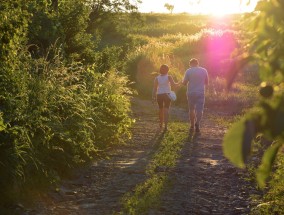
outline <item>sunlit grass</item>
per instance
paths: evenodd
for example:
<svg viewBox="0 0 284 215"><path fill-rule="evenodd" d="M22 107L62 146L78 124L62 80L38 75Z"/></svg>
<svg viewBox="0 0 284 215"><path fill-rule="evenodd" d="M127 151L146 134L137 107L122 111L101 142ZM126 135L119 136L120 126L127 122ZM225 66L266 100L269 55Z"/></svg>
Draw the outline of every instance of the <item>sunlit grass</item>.
<svg viewBox="0 0 284 215"><path fill-rule="evenodd" d="M284 178L283 174L284 170L284 152L283 150L279 152L279 156L277 156L277 158L275 166L276 171L272 173L270 183L269 181L268 188L268 192L265 193L264 196L252 196L253 201L259 202L258 203L258 205L252 209L251 214L252 215L257 215L261 214L262 215L279 214L283 214L284 210L284 197L283 199L284 191Z"/></svg>
<svg viewBox="0 0 284 215"><path fill-rule="evenodd" d="M209 120L222 127L229 128L234 122L238 121L241 117L241 115L237 115L233 116L229 115L220 116L220 114L215 114L217 115L211 114L210 114L207 116Z"/></svg>
<svg viewBox="0 0 284 215"><path fill-rule="evenodd" d="M165 34L159 37L151 37L139 34L131 36L136 44L139 44L134 51L128 54L128 60L127 62L126 73L130 75L135 83L139 94L150 96L152 91L154 77L159 73L159 69L162 64L167 64L170 68L169 74L173 76L176 81L181 81L188 66L189 59L193 57L198 58L200 61L202 66L206 68L208 66L212 67L212 56L218 55L218 59L223 57L227 58L231 57L229 52L234 48L234 38L236 35L235 31L209 28L205 28L196 33L190 34L175 33L177 34ZM216 51L212 44L219 43L224 39L228 45L220 47ZM208 67L209 76L214 75L213 73L221 73L218 69L215 71Z"/></svg>
<svg viewBox="0 0 284 215"><path fill-rule="evenodd" d="M224 78L217 77L211 79L209 85L207 93L207 102L212 104L217 103L217 104L224 103L231 103L238 104L245 108L249 107L250 106L255 102L258 95L258 86L249 84L246 84L239 81L234 84L231 89L227 89L226 84L226 79Z"/></svg>
<svg viewBox="0 0 284 215"><path fill-rule="evenodd" d="M162 193L165 189L165 187L168 187L168 178L165 173L161 173L159 174L153 175L152 177L147 180L142 184L138 185L135 189L134 193L129 193L125 196L123 201L125 213L128 214L135 215L144 214L151 208L157 207L160 203L160 197Z"/></svg>
<svg viewBox="0 0 284 215"><path fill-rule="evenodd" d="M170 181L168 177L169 172L168 171L175 166L180 155L180 151L184 144L187 137L187 132L185 132L187 128L186 123L179 123L175 122L170 124L171 130L166 132L162 134L162 138L156 153L152 157L151 161L146 168L146 172L148 179L142 183L137 185L133 192L127 193L122 200L122 202L124 209L124 213L133 215L138 214L145 214L148 210L156 208L160 203L160 198L162 193L166 191L169 187Z"/></svg>

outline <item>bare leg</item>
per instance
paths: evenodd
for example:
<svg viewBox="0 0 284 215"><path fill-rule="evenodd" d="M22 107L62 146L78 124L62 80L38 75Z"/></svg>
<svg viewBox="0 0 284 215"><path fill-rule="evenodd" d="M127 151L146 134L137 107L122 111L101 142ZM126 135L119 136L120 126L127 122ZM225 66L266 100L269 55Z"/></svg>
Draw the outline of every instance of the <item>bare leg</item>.
<svg viewBox="0 0 284 215"><path fill-rule="evenodd" d="M196 119L197 117L196 124L199 125L200 125L200 121L201 121L203 115L203 111L198 111L196 114Z"/></svg>
<svg viewBox="0 0 284 215"><path fill-rule="evenodd" d="M190 119L190 123L192 128L194 128L195 122L195 110L191 110L189 111Z"/></svg>
<svg viewBox="0 0 284 215"><path fill-rule="evenodd" d="M169 109L168 108L164 108L164 116L165 128L167 129L168 120L169 116Z"/></svg>
<svg viewBox="0 0 284 215"><path fill-rule="evenodd" d="M164 121L164 112L163 108L160 108L159 111L159 117L160 123L160 127L161 129Z"/></svg>

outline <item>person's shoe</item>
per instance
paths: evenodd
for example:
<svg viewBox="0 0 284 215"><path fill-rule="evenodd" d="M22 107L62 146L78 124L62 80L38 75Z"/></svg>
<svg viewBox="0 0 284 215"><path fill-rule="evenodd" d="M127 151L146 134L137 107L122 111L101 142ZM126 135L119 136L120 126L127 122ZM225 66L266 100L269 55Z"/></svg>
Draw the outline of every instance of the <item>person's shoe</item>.
<svg viewBox="0 0 284 215"><path fill-rule="evenodd" d="M195 124L195 132L198 133L200 132L200 129L198 124Z"/></svg>

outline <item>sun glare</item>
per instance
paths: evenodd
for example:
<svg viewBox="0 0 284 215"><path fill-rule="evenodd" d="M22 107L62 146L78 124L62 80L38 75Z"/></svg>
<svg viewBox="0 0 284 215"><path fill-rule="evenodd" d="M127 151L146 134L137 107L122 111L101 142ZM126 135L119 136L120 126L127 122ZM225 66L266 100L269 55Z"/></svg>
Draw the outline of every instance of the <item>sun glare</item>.
<svg viewBox="0 0 284 215"><path fill-rule="evenodd" d="M202 5L199 5L204 9L204 13L206 13L214 16L221 17L228 14L238 13L242 13L243 11L243 7L240 3L239 1L235 1L227 0L228 1L220 0L216 0L212 1L203 1Z"/></svg>
<svg viewBox="0 0 284 215"><path fill-rule="evenodd" d="M174 6L173 13L182 13L184 12L192 14L209 14L217 17L221 17L228 14L233 14L240 13L249 12L253 11L256 5L259 0L194 0L188 1L166 0L143 0L141 6L140 4L139 10L142 12L168 13L169 12L164 6L166 2Z"/></svg>

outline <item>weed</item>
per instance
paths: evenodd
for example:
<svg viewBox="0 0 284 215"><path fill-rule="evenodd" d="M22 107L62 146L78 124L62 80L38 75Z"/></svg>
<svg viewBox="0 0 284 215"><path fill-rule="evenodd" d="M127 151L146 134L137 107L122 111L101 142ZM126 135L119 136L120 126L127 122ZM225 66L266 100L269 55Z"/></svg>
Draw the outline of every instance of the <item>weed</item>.
<svg viewBox="0 0 284 215"><path fill-rule="evenodd" d="M260 214L262 215L277 214L283 214L284 210L284 201L283 197L284 193L284 178L283 174L284 170L284 163L283 150L278 153L280 154L277 158L276 163L274 167L276 171L272 173L270 182L269 183L265 193L262 197L256 197L258 196L253 197L252 196L253 200L258 202L258 205L252 209L251 213L252 215L256 215Z"/></svg>

